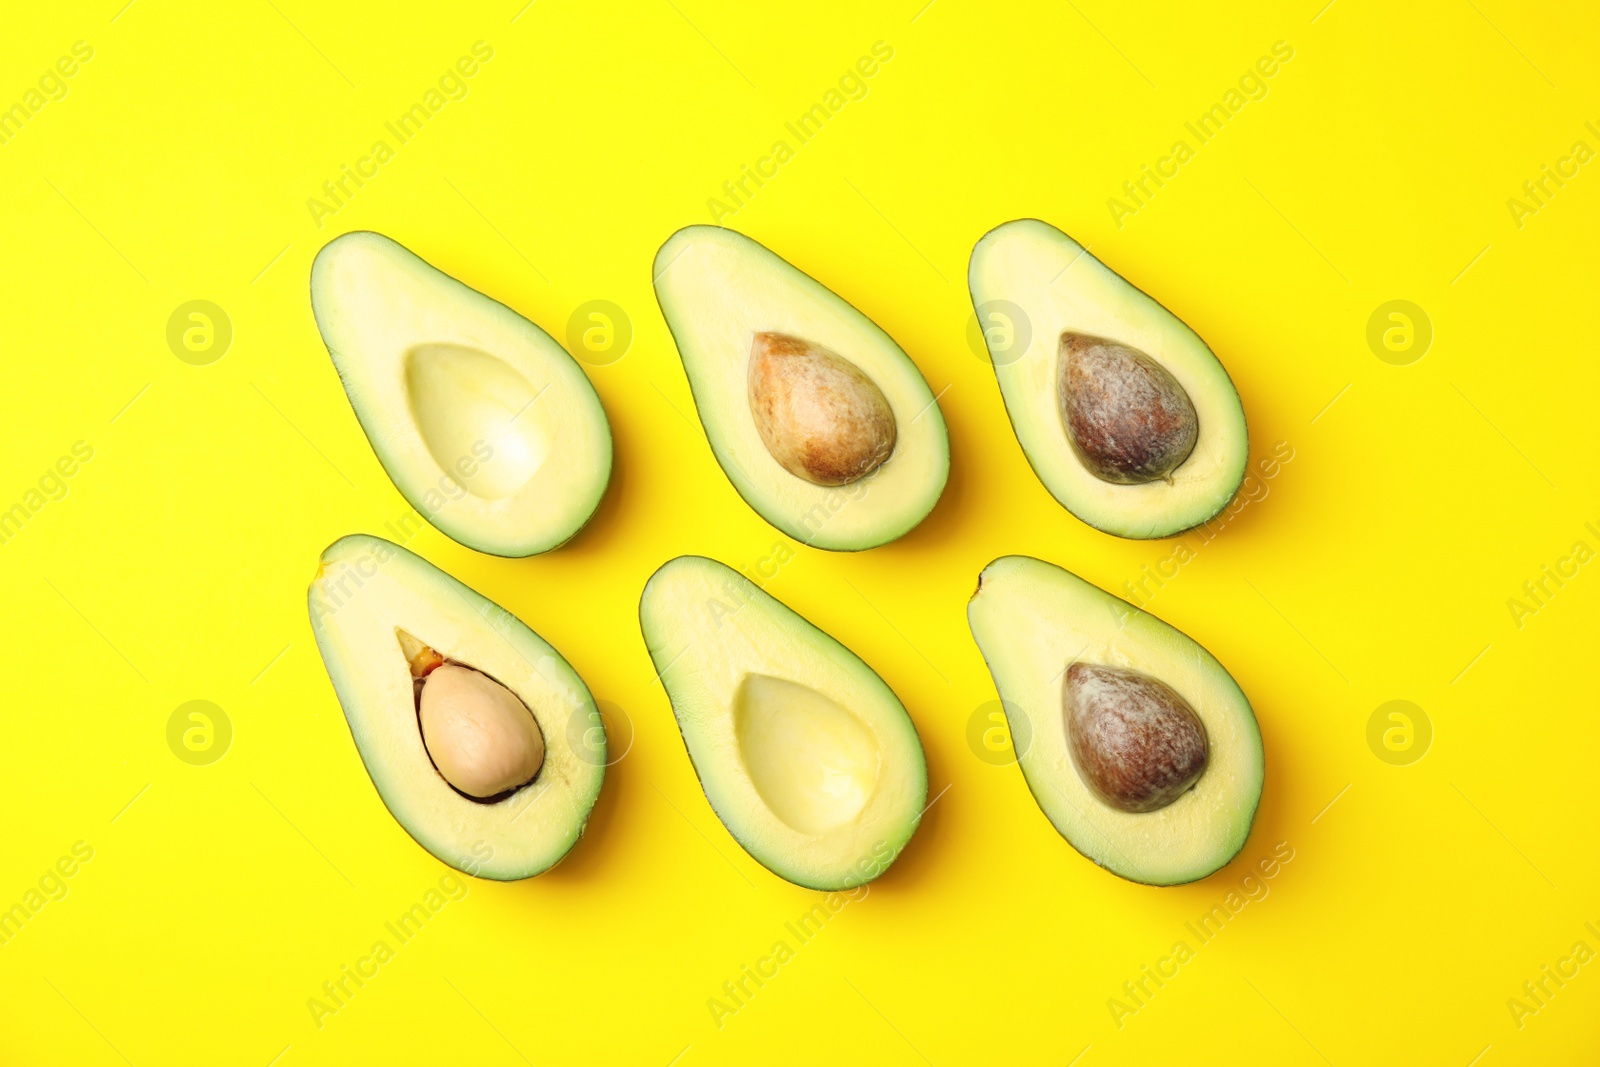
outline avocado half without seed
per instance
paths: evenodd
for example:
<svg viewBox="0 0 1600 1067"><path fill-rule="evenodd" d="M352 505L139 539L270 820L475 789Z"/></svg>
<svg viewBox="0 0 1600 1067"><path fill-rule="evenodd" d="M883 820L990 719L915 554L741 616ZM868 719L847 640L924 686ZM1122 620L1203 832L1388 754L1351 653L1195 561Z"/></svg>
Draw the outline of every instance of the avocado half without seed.
<svg viewBox="0 0 1600 1067"><path fill-rule="evenodd" d="M707 799L730 833L753 858L783 879L816 890L839 890L871 881L887 869L916 830L926 803L927 773L920 738L902 704L880 677L852 652L728 566L700 556L682 556L663 565L648 581L640 602L641 629Z"/></svg>
<svg viewBox="0 0 1600 1067"><path fill-rule="evenodd" d="M557 547L575 534L595 512L611 476L612 442L606 415L588 378L567 352L543 330L509 308L440 271L388 237L370 232L351 232L334 239L319 252L312 267L311 293L314 316L358 420L390 479L421 516L460 544L490 554L520 558Z"/></svg>
<svg viewBox="0 0 1600 1067"><path fill-rule="evenodd" d="M500 881L532 877L555 865L576 844L598 795L606 762L599 714L584 682L558 652L514 616L413 553L382 538L352 534L326 549L307 595L313 633L363 762L384 803L405 831L436 858L467 873Z"/></svg>
<svg viewBox="0 0 1600 1067"><path fill-rule="evenodd" d="M905 352L875 323L826 287L752 239L721 227L697 225L676 232L656 254L653 278L658 301L676 343L711 450L738 492L757 513L784 533L815 548L864 550L893 540L915 527L936 504L947 479L949 452L946 428L933 393Z"/></svg>
<svg viewBox="0 0 1600 1067"><path fill-rule="evenodd" d="M1200 337L1161 305L1100 262L1072 238L1042 221L1027 219L1007 222L986 234L972 250L968 283L1011 423L1031 467L1059 503L1090 526L1128 538L1166 538L1207 521L1227 506L1242 482L1249 452L1243 406L1228 374Z"/></svg>
<svg viewBox="0 0 1600 1067"><path fill-rule="evenodd" d="M1030 738L1017 758L1032 794L1057 831L1080 853L1124 878L1157 886L1200 880L1227 864L1246 843L1265 778L1259 727L1249 703L1231 675L1206 650L1178 630L1059 567L1023 555L995 559L982 573L967 612L971 630L992 674L1014 737Z"/></svg>

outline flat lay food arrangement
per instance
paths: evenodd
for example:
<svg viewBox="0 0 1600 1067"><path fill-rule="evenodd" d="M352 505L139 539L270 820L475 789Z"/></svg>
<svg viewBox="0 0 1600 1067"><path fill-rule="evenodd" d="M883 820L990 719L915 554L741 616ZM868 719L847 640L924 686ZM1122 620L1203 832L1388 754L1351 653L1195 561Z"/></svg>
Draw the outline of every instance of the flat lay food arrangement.
<svg viewBox="0 0 1600 1067"><path fill-rule="evenodd" d="M687 0L195 5L118 0L10 11L0 42L0 184L11 207L0 273L0 426L0 635L11 657L0 878L0 1064L932 1065L1583 1064L1594 1060L1600 889L1591 764L1600 732L1589 672L1600 609L1600 480L1587 410L1600 385L1590 339L1600 207L1600 11L1491 1L1146 8L948 0L780 6Z"/></svg>
<svg viewBox="0 0 1600 1067"><path fill-rule="evenodd" d="M523 623L488 601L475 628L455 602L484 599L396 544L354 536L324 552L307 601L319 644L367 768L394 817L435 856L483 877L528 878L559 862L580 836L601 784L604 760L583 767L544 739L594 702L580 678ZM968 613L1008 715L1024 717L1033 748L1019 759L1035 797L1060 833L1087 857L1133 881L1169 884L1205 877L1243 848L1263 788L1263 749L1250 704L1226 670L1189 638L1062 569L1025 557L996 560L981 576ZM902 536L934 507L947 479L949 444L937 401L905 352L853 306L770 251L729 229L696 225L673 235L657 254L653 277L716 458L752 509L807 547L865 550ZM707 798L737 841L769 870L809 889L844 890L881 876L915 832L927 799L927 772L918 732L897 697L862 660L729 566L687 555L663 564L643 590L639 625ZM416 489L443 476L464 490L441 530L468 547L519 545L498 554L527 555L556 548L589 520L607 483L611 440L604 413L576 362L534 324L431 267L384 235L352 232L319 252L310 285L321 333L378 459L415 507L425 505ZM1247 446L1243 412L1226 372L1194 332L1047 223L1024 219L990 231L972 254L973 304L1018 297L1038 337L990 352L1033 469L1050 472L1056 497L1125 536L1167 536L1214 518L1241 487ZM484 661L509 626L538 650L491 672ZM500 858L491 868L475 862L480 843Z"/></svg>

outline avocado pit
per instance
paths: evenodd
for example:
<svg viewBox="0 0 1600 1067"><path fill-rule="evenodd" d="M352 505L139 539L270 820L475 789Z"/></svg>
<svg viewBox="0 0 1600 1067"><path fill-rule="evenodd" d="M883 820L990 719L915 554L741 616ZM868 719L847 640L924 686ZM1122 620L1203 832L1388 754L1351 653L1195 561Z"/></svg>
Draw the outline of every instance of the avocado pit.
<svg viewBox="0 0 1600 1067"><path fill-rule="evenodd" d="M1198 438L1198 417L1188 392L1161 363L1135 348L1110 340L1064 331L1059 342L1058 402L1071 447L1084 466L1101 481L1130 485L1166 480L1191 454Z"/></svg>
<svg viewBox="0 0 1600 1067"><path fill-rule="evenodd" d="M1203 723L1185 699L1162 681L1134 670L1077 662L1066 670L1064 700L1067 734L1072 761L1084 783L1097 798L1117 810L1133 813L1153 812L1170 804L1195 785L1208 764L1208 740Z"/></svg>
<svg viewBox="0 0 1600 1067"><path fill-rule="evenodd" d="M494 801L535 779L546 754L541 730L527 706L504 685L476 669L450 660L403 631L396 631L413 679L413 692L423 744L437 771L453 789L472 800Z"/></svg>
<svg viewBox="0 0 1600 1067"><path fill-rule="evenodd" d="M755 335L748 368L748 400L758 433L772 457L788 472L818 486L843 486L867 476L889 458L897 441L895 417L881 389L858 366L820 345L781 333L762 332Z"/></svg>

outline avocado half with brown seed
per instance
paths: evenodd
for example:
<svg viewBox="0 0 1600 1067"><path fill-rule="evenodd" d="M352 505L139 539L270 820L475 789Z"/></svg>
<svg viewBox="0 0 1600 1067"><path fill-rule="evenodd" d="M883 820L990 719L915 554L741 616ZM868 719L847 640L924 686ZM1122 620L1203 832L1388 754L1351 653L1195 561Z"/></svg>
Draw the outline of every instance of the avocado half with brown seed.
<svg viewBox="0 0 1600 1067"><path fill-rule="evenodd" d="M750 238L722 227L695 225L676 232L658 251L652 272L658 302L676 343L711 450L738 492L757 513L787 535L817 548L857 551L893 541L917 525L934 507L947 480L949 453L946 427L932 391L900 346L865 315L816 280Z"/></svg>
<svg viewBox="0 0 1600 1067"><path fill-rule="evenodd" d="M1228 671L1208 652L1182 632L1059 567L1024 555L996 559L982 573L968 608L969 626L992 674L1014 738L1029 738L1017 759L1037 803L1061 835L1083 855L1124 878L1147 884L1170 885L1201 879L1226 865L1243 848L1255 815L1264 781L1264 754L1258 725L1250 704Z"/></svg>
<svg viewBox="0 0 1600 1067"><path fill-rule="evenodd" d="M601 786L607 761L603 724L587 686L561 655L517 618L410 551L381 538L354 534L332 544L323 554L307 595L313 633L362 760L384 803L405 831L436 858L466 873L500 881L532 877L559 862L580 837Z"/></svg>
<svg viewBox="0 0 1600 1067"><path fill-rule="evenodd" d="M1068 511L1102 531L1129 538L1165 538L1202 523L1219 513L1237 493L1248 459L1248 439L1242 403L1225 369L1197 334L1156 301L1111 270L1065 233L1037 219L1007 222L986 234L974 247L969 266L969 289L1011 423L1026 457L1043 484Z"/></svg>

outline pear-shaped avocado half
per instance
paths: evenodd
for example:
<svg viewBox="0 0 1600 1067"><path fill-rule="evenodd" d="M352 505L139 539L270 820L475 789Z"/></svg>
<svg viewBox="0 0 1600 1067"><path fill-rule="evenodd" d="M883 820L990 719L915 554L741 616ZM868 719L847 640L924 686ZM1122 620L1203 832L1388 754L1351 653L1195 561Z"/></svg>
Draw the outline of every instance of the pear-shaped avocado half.
<svg viewBox="0 0 1600 1067"><path fill-rule="evenodd" d="M535 876L562 860L580 836L599 793L607 761L603 725L587 686L559 653L513 615L408 550L381 538L352 534L325 550L307 596L313 632L360 756L381 798L400 825L426 850L452 867L488 879L513 880Z"/></svg>
<svg viewBox="0 0 1600 1067"><path fill-rule="evenodd" d="M1024 555L996 559L982 573L968 608L969 625L996 683L1025 780L1041 809L1062 836L1083 855L1124 878L1155 886L1200 880L1227 864L1245 844L1261 794L1264 774L1263 746L1252 708L1233 678L1210 653L1178 630L1059 567Z"/></svg>
<svg viewBox="0 0 1600 1067"><path fill-rule="evenodd" d="M605 492L613 462L610 428L595 390L575 361L550 335L506 306L443 273L388 237L373 232L351 232L334 239L317 254L310 279L314 316L355 413L383 467L406 500L435 527L467 547L499 556L524 557L558 547L587 523Z"/></svg>
<svg viewBox="0 0 1600 1067"><path fill-rule="evenodd" d="M1223 510L1238 490L1247 464L1248 442L1243 406L1227 372L1198 335L1164 307L1109 268L1065 233L1037 219L1003 223L976 244L969 265L970 293L1015 434L1034 472L1062 506L1085 522L1105 532L1129 538L1165 538L1204 522Z"/></svg>
<svg viewBox="0 0 1600 1067"><path fill-rule="evenodd" d="M741 497L769 523L800 542L823 549L862 550L892 541L915 527L937 503L948 474L949 450L945 423L927 383L899 345L865 315L823 285L752 239L725 228L698 224L678 231L657 252L653 275L657 299L676 342L711 449Z"/></svg>
<svg viewBox="0 0 1600 1067"><path fill-rule="evenodd" d="M838 890L869 882L888 868L917 828L926 802L927 773L920 739L903 705L880 677L852 652L728 566L700 556L683 556L665 563L647 582L640 604L641 629L708 801L735 839L763 866L793 883L818 890Z"/></svg>

